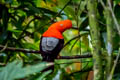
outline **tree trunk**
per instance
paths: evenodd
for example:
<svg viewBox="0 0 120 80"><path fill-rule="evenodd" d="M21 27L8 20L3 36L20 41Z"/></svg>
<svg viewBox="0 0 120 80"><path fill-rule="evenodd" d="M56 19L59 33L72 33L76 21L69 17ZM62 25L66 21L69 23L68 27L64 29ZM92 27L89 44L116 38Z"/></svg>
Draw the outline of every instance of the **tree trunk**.
<svg viewBox="0 0 120 80"><path fill-rule="evenodd" d="M94 67L93 65L94 73L94 80L103 80L103 73L102 65L102 61L101 57L102 59L101 48L100 33L99 26L97 20L97 15L96 17L97 13L97 1L95 0L88 0L88 7L87 5L88 9L89 19L90 31L92 42L92 47L93 59Z"/></svg>
<svg viewBox="0 0 120 80"><path fill-rule="evenodd" d="M105 80L111 80L109 79L111 75L110 73L111 73L112 64L112 60L113 46L113 35L111 35L113 32L113 23L114 25L113 20L111 16L112 16L112 15L109 9L108 2L105 10L106 14L105 13L106 21L107 26L106 24L107 28L107 46L106 44L107 51L108 55L107 53L106 59L107 63L106 61L105 75ZM109 0L109 1L110 1L111 0Z"/></svg>

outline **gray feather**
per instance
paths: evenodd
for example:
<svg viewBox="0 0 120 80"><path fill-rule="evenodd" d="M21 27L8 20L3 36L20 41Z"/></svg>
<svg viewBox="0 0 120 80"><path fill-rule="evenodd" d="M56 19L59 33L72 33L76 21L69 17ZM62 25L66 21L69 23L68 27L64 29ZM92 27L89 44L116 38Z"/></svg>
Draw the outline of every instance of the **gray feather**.
<svg viewBox="0 0 120 80"><path fill-rule="evenodd" d="M59 41L57 38L49 37L43 37L42 39L42 43L41 47L42 45L42 50L46 52L51 51L56 47Z"/></svg>

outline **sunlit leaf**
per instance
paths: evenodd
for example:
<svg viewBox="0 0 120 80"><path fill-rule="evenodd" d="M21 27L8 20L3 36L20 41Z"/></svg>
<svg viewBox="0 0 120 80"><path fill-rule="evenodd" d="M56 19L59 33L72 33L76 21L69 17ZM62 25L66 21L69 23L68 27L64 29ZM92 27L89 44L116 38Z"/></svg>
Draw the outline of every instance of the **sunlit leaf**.
<svg viewBox="0 0 120 80"><path fill-rule="evenodd" d="M24 62L20 61L17 60L13 62L6 65L6 67L2 68L2 70L0 72L0 80L13 80L17 79L24 78L32 74L37 73L41 71L47 67L48 65L44 62L34 65L30 65L25 67L23 67L23 63Z"/></svg>

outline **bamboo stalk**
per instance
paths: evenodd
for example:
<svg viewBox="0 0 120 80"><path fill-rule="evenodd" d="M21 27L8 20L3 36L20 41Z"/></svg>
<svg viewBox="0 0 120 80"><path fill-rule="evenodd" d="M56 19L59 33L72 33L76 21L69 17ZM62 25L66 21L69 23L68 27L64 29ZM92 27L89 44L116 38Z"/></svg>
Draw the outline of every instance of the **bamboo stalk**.
<svg viewBox="0 0 120 80"><path fill-rule="evenodd" d="M89 20L90 30L92 42L92 49L93 55L94 67L93 65L94 73L94 80L103 80L103 72L102 65L102 61L101 56L102 58L101 49L100 34L99 28L98 25L99 27L97 20L97 15L96 17L97 13L97 1L95 0L88 0L88 8Z"/></svg>

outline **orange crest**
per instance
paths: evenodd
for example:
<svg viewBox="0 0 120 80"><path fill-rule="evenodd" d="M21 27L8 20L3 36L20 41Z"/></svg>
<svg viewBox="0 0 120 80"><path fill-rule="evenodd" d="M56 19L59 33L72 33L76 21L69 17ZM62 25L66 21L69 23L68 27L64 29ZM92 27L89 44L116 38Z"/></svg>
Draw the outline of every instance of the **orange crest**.
<svg viewBox="0 0 120 80"><path fill-rule="evenodd" d="M62 33L66 30L71 28L72 26L72 22L69 20L62 20L64 21L60 21L52 24L48 29L43 35L45 37L55 37L61 39L63 39Z"/></svg>

